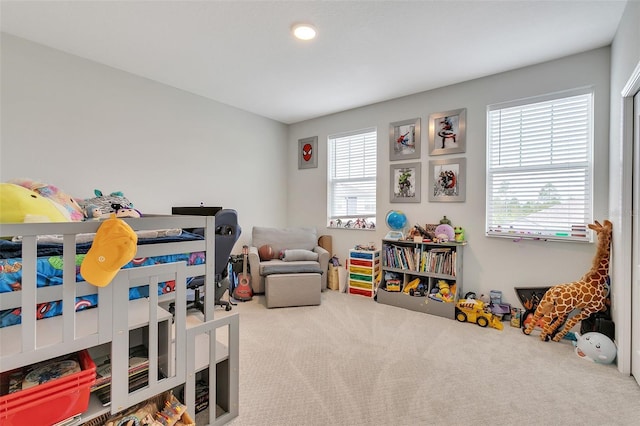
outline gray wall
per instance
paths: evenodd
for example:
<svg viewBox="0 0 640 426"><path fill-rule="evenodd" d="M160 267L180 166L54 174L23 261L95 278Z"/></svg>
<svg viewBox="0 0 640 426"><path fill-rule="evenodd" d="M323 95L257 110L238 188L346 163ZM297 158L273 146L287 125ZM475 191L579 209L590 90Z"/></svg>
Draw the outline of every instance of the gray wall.
<svg viewBox="0 0 640 426"><path fill-rule="evenodd" d="M289 157L289 223L312 225L333 236L333 252L344 261L350 248L357 244L373 242L379 247L387 230L383 218L389 209L402 209L407 215L410 223L436 223L445 215L465 230L469 243L464 252L464 290L486 295L491 290L502 290L504 300L519 306L513 286L548 286L579 279L590 267L595 251L594 244L522 241L484 237L485 213L485 170L486 108L489 104L591 85L595 91L594 218L601 220L608 217L608 155L610 48L603 48L554 61L463 83L296 124L290 127L289 152L295 153L298 138L318 135L319 139L318 168L298 170L296 156ZM374 126L378 129L378 190L377 203L378 229L374 231L326 229L327 136L334 133ZM422 125L422 191L420 204L390 204L389 199L389 123L420 116ZM467 149L465 154L431 157L428 152L427 121L429 114L458 108L467 108ZM439 203L427 202L428 159L454 158L459 156L467 158L466 203Z"/></svg>
<svg viewBox="0 0 640 426"><path fill-rule="evenodd" d="M220 205L238 210L240 223L245 231L240 242L247 241L253 224L285 225L287 221L286 190L287 127L283 124L199 96L2 33L0 181L25 176L56 185L77 198L91 198L96 187L104 192L121 191L144 213L169 213L172 205Z"/></svg>

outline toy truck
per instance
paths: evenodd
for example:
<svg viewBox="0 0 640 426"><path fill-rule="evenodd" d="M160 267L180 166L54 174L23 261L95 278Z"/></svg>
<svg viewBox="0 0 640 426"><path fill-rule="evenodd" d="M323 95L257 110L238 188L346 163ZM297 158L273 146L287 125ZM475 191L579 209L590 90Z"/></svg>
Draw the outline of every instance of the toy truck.
<svg viewBox="0 0 640 426"><path fill-rule="evenodd" d="M456 306L455 316L458 321L475 323L482 327L487 327L488 325L499 330L503 330L503 325L499 318L488 309L485 309L485 303L479 300L471 299L460 299Z"/></svg>

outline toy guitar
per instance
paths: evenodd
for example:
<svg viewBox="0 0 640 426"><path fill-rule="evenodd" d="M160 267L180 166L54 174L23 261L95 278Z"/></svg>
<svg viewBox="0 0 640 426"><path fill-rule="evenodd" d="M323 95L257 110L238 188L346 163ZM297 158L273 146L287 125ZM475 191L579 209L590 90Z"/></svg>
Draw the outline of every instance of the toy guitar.
<svg viewBox="0 0 640 426"><path fill-rule="evenodd" d="M243 259L243 272L238 275L238 284L233 293L233 297L238 300L243 301L247 301L252 299L253 295L252 289L250 283L250 276L247 272L247 266L248 246L244 245L242 249Z"/></svg>

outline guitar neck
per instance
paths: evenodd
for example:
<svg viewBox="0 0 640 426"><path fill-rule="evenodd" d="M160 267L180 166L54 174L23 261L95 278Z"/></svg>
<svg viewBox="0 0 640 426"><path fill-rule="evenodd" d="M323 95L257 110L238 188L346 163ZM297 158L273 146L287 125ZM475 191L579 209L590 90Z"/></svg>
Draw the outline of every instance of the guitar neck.
<svg viewBox="0 0 640 426"><path fill-rule="evenodd" d="M244 254L243 267L243 275L247 276L247 254Z"/></svg>

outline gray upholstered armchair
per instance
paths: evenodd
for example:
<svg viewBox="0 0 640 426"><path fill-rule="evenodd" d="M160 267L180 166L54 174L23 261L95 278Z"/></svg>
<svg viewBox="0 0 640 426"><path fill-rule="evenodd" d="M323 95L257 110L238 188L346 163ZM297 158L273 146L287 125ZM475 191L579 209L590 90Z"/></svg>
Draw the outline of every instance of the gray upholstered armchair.
<svg viewBox="0 0 640 426"><path fill-rule="evenodd" d="M251 283L254 293L264 293L266 277L272 275L297 274L320 274L320 288L323 292L327 287L327 278L328 262L330 257L329 252L318 245L318 236L316 230L312 228L283 228L253 227L251 244L249 250L249 263L251 275ZM273 250L272 260L260 260L258 249L264 245L269 245ZM284 257L280 258L282 252Z"/></svg>

